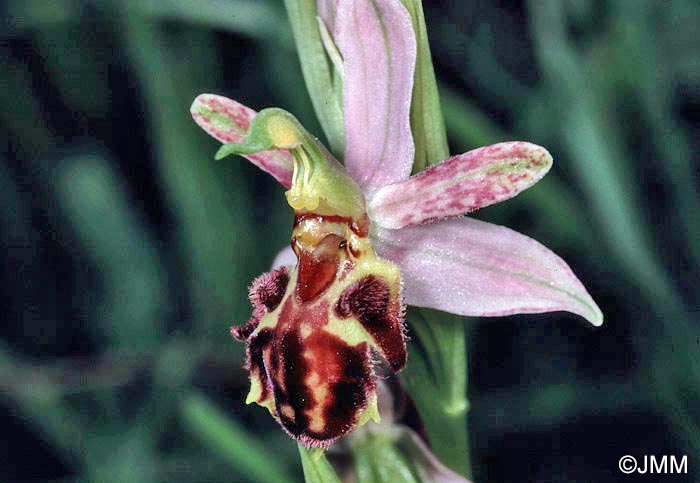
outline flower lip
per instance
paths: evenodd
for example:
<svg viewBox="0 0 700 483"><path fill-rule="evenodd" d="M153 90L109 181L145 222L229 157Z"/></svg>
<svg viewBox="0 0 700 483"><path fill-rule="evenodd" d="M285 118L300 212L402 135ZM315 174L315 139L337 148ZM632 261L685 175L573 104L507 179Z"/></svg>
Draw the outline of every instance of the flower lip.
<svg viewBox="0 0 700 483"><path fill-rule="evenodd" d="M251 390L247 401L266 407L288 433L307 447L325 447L370 419L377 419L373 350L385 358L392 369L399 370L407 363L400 276L395 265L376 256L369 239L369 223L366 216L356 219L346 216L296 212L292 244L299 263L289 273L285 267L255 280L249 296L254 306L253 315L249 322L231 331L237 339L245 339L248 353L247 366L251 376Z"/></svg>

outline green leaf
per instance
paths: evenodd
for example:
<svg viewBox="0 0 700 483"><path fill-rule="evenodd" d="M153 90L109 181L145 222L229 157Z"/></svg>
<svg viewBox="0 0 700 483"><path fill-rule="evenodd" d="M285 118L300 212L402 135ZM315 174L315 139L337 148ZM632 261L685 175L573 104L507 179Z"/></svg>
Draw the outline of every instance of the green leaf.
<svg viewBox="0 0 700 483"><path fill-rule="evenodd" d="M292 34L285 22L284 13L280 5L275 2L255 0L202 0L195 2L179 0L149 0L138 3L137 7L142 15L164 21L183 21L195 25L201 25L210 29L221 29L246 35L258 40L271 40L281 47L288 47L287 54L291 51Z"/></svg>
<svg viewBox="0 0 700 483"><path fill-rule="evenodd" d="M639 195L634 176L629 174L634 166L625 154L621 141L625 137L620 133L618 125L609 121L609 98L598 77L589 75L589 71L582 67L584 63L563 27L564 11L559 1L532 1L531 5L533 34L535 42L535 52L544 73L551 84L550 104L557 105L562 112L558 127L564 143L570 154L573 170L589 199L590 209L604 240L633 280L637 281L647 297L658 307L665 320L686 319L685 309L665 271L654 255L653 243L639 204ZM700 376L700 367L696 374Z"/></svg>
<svg viewBox="0 0 700 483"><path fill-rule="evenodd" d="M7 44L0 46L0 102L4 107L0 112L0 122L5 126L13 140L24 152L27 158L25 162L41 163L35 160L39 155L46 152L54 141L53 135L47 125L40 100L35 94L32 83L32 71L26 64L14 60Z"/></svg>
<svg viewBox="0 0 700 483"><path fill-rule="evenodd" d="M279 464L272 449L266 447L256 438L250 434L233 419L227 416L204 396L194 393L184 400L181 407L183 420L186 426L201 439L203 443L226 460L231 466L255 481L275 483L293 482L294 480Z"/></svg>
<svg viewBox="0 0 700 483"><path fill-rule="evenodd" d="M245 298L230 295L245 292L255 258L247 256L253 245L254 235L248 228L252 222L252 197L247 192L242 163L211 163L203 146L210 141L198 131L186 107L187 101L201 92L203 81L216 82L220 74L214 55L215 39L211 34L192 27L184 27L175 34L139 14L138 1L116 3L110 14L120 21L118 30L140 85L146 107L148 132L158 164L159 180L172 203L177 229L175 235L177 249L181 250L186 264L184 277L193 295L193 311L198 332L212 334L211 339L222 340L221 320L248 317L249 306ZM183 58L196 58L197 62L179 62ZM174 102L162 102L172 98Z"/></svg>
<svg viewBox="0 0 700 483"><path fill-rule="evenodd" d="M420 171L430 165L445 159L449 156L449 150L432 61L424 15L421 0L401 0L411 16L417 41L417 57L412 98L410 120L416 150L413 172Z"/></svg>
<svg viewBox="0 0 700 483"><path fill-rule="evenodd" d="M309 449L298 443L299 452L301 457L302 465L306 483L340 483L340 482L335 472L323 453L319 450Z"/></svg>
<svg viewBox="0 0 700 483"><path fill-rule="evenodd" d="M332 68L326 53L318 26L315 0L285 0L286 7L297 47L304 77L315 110L329 143L331 152L340 160L344 151L344 138L343 119L341 101L335 93Z"/></svg>
<svg viewBox="0 0 700 483"><path fill-rule="evenodd" d="M90 327L99 331L114 344L134 350L149 350L156 346L162 334L165 302L165 272L156 248L156 244L144 223L133 208L123 181L111 166L109 160L92 153L64 158L57 168L54 182L59 203L72 226L83 249L103 275L105 287L95 318L97 322Z"/></svg>
<svg viewBox="0 0 700 483"><path fill-rule="evenodd" d="M475 105L466 100L462 95L449 88L443 86L440 90L440 95L442 99L442 109L450 138L455 140L460 144L460 148L470 148L493 144L507 140L507 135L501 131L500 127Z"/></svg>

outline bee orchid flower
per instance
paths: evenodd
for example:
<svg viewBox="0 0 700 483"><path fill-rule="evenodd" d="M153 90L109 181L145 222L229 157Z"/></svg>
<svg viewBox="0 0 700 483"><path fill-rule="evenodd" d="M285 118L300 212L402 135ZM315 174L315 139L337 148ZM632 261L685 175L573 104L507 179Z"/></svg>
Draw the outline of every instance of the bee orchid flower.
<svg viewBox="0 0 700 483"><path fill-rule="evenodd" d="M417 46L410 16L399 0L355 0L333 4L331 32L343 61L344 164L340 162L288 112L274 108L257 112L231 99L211 94L199 95L191 107L193 118L205 131L224 144L216 158L235 153L244 156L287 188L286 198L295 215L291 246L278 257L283 265L253 282L250 293L254 313L248 323L231 329L235 338L246 342L251 385L248 401L264 405L290 435L308 447L325 447L371 418L378 419L372 353L379 353L396 372L406 364L404 303L463 315L488 316L569 310L596 325L602 324L601 311L565 262L541 244L510 229L462 216L477 209L509 199L536 183L551 168L552 158L544 148L525 142L506 142L459 154L410 177L415 153L409 115Z"/></svg>

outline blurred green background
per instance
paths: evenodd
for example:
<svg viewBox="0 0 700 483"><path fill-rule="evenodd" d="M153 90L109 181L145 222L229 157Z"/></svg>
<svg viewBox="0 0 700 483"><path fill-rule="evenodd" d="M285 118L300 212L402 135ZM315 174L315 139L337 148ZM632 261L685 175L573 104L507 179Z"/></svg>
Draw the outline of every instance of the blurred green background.
<svg viewBox="0 0 700 483"><path fill-rule="evenodd" d="M321 134L305 88L281 0L8 0L0 8L0 157L0 227L3 324L0 330L0 480L15 482L302 481L296 447L262 408L243 405L248 386L242 347L228 335L228 326L248 319L247 287L288 241L292 216L275 181L240 159L212 160L217 144L191 122L188 105L201 92L221 93L255 108L278 105L292 112L314 133ZM474 481L611 482L624 479L617 466L622 455L689 455L687 475L635 475L639 481L700 482L700 138L700 51L697 34L700 6L696 0L605 0L459 1L424 4L452 151L459 152L499 141L521 139L546 146L556 159L553 170L541 183L512 201L477 212L476 217L512 227L541 241L568 261L607 316L602 329L591 329L581 318L561 313L469 320L469 421Z"/></svg>

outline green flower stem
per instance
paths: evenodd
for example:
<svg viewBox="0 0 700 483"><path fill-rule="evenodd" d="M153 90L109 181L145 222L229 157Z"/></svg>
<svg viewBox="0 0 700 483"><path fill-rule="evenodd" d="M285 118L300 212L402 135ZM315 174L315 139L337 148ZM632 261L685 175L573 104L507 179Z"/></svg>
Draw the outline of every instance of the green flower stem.
<svg viewBox="0 0 700 483"><path fill-rule="evenodd" d="M337 158L341 160L344 150L344 137L342 108L334 86L332 67L327 56L319 30L316 12L316 0L285 0L285 4L295 40L301 63L303 75L317 115L327 138L330 149Z"/></svg>
<svg viewBox="0 0 700 483"><path fill-rule="evenodd" d="M413 171L418 172L435 163L448 157L449 151L436 80L434 72L421 0L401 0L411 16L416 37L417 45L417 59L415 68L410 117L411 126L416 150Z"/></svg>
<svg viewBox="0 0 700 483"><path fill-rule="evenodd" d="M389 435L385 435L368 433L352 444L356 481L360 483L417 483L421 481L414 473L410 463L402 453L395 447L393 437Z"/></svg>
<svg viewBox="0 0 700 483"><path fill-rule="evenodd" d="M432 450L441 461L455 471L465 476L470 476L470 463L466 414L469 407L467 396L467 368L465 323L462 317L427 309L411 308L407 317L410 329L415 338L409 345L409 363L401 378L414 402L425 427Z"/></svg>
<svg viewBox="0 0 700 483"><path fill-rule="evenodd" d="M298 447L301 458L304 475L306 483L340 483L340 482L334 470L323 453L318 450L308 449L298 443Z"/></svg>
<svg viewBox="0 0 700 483"><path fill-rule="evenodd" d="M409 348L411 361L404 372L403 379L424 423L433 451L441 461L466 477L470 471L466 415L468 408L466 393L467 386L465 333L463 318L435 311L412 309L408 316L409 325L416 338ZM421 0L401 0L411 16L417 41L417 57L410 116L412 132L416 149L413 171L417 172L450 156L444 121L434 72Z"/></svg>

